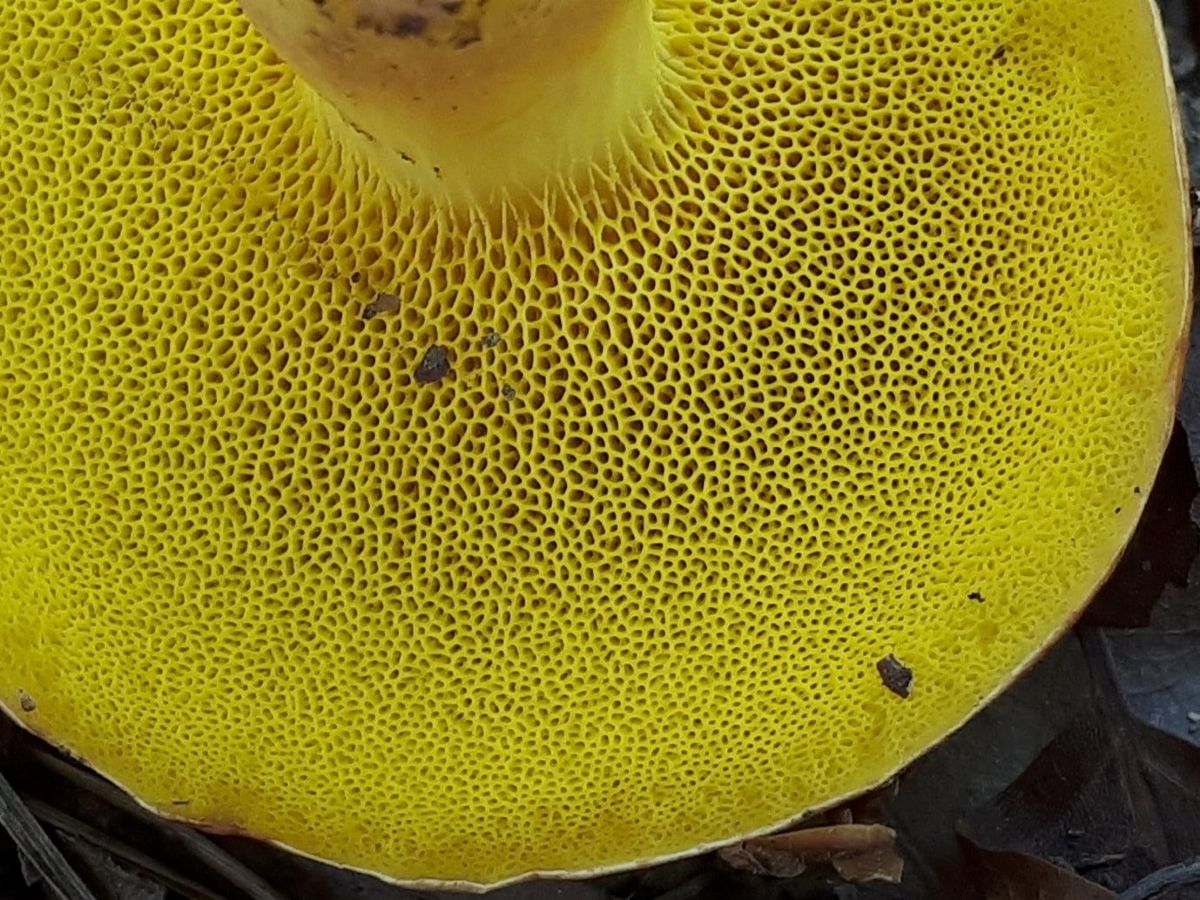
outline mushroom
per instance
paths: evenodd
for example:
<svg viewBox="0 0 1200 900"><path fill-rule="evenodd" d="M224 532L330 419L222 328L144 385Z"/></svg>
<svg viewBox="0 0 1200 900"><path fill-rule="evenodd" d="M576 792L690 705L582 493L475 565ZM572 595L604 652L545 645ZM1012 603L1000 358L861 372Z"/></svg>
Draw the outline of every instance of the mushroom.
<svg viewBox="0 0 1200 900"><path fill-rule="evenodd" d="M1188 226L1179 136L1154 4L1148 0L709 2L705 0L278 0L147 2L5 0L0 86L0 701L11 717L88 762L163 814L244 833L402 882L479 889L539 873L594 873L694 852L766 831L878 784L961 724L1066 628L1109 571L1136 522L1170 430L1189 310Z"/></svg>

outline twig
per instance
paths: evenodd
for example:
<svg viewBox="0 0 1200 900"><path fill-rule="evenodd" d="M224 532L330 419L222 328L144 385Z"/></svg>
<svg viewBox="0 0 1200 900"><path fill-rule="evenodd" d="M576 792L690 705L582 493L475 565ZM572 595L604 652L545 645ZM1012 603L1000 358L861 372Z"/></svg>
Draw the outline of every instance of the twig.
<svg viewBox="0 0 1200 900"><path fill-rule="evenodd" d="M36 750L31 754L38 763L98 797L114 807L160 828L183 844L194 857L241 890L252 900L288 900L264 880L231 855L192 828L153 813L106 780L41 750Z"/></svg>
<svg viewBox="0 0 1200 900"><path fill-rule="evenodd" d="M147 854L109 836L99 829L75 818L46 803L33 798L26 798L25 802L29 809L38 820L64 834L75 837L130 863L156 878L164 886L192 900L224 900L220 896L197 882L177 873Z"/></svg>
<svg viewBox="0 0 1200 900"><path fill-rule="evenodd" d="M95 900L94 896L68 863L4 776L0 773L0 825L12 838L21 852L59 900Z"/></svg>
<svg viewBox="0 0 1200 900"><path fill-rule="evenodd" d="M1117 900L1149 900L1169 888L1200 882L1200 856L1187 861L1166 867L1148 875L1117 896Z"/></svg>

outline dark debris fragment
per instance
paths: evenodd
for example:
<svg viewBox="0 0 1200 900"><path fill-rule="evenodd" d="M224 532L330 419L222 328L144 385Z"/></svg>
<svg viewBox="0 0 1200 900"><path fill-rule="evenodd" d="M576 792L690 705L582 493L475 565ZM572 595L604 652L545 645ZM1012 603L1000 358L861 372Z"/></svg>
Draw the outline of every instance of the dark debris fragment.
<svg viewBox="0 0 1200 900"><path fill-rule="evenodd" d="M910 696L914 678L913 671L898 660L894 654L889 654L876 664L876 668L886 688L901 698L907 700Z"/></svg>
<svg viewBox="0 0 1200 900"><path fill-rule="evenodd" d="M416 381L422 384L429 384L438 382L451 373L451 366L447 349L438 345L433 345L426 351L414 374Z"/></svg>

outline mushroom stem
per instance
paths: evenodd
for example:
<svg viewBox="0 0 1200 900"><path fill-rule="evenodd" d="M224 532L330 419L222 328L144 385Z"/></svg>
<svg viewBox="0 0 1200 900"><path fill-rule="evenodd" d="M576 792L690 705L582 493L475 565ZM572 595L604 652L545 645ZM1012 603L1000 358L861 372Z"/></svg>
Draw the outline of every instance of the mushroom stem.
<svg viewBox="0 0 1200 900"><path fill-rule="evenodd" d="M428 195L475 202L527 192L540 193L548 183L567 177L628 144L662 97L664 67L649 0L249 0L241 0L244 11L284 60L339 114L336 125L366 145L384 172Z"/></svg>

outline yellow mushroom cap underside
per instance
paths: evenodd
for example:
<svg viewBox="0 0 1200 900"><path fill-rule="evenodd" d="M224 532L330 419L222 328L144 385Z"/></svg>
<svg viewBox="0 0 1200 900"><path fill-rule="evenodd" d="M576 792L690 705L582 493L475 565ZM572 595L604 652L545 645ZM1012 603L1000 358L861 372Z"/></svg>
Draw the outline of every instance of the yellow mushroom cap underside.
<svg viewBox="0 0 1200 900"><path fill-rule="evenodd" d="M487 885L535 872L596 871L685 852L769 828L881 781L959 724L1063 629L1105 576L1137 519L1169 429L1187 309L1188 249L1179 153L1153 7L1142 0L727 0L656 0L652 15L669 81L654 139L526 201L463 209L383 176L356 134L268 48L230 0L2 0L0 77L0 700L10 713L172 816L267 837L306 853L403 880Z"/></svg>

